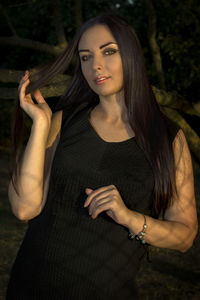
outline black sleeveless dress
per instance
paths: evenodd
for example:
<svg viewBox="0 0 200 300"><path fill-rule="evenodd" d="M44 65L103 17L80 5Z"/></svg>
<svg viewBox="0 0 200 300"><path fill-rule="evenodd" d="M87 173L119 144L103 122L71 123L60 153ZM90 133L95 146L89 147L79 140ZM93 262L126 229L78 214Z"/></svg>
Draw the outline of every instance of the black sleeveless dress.
<svg viewBox="0 0 200 300"><path fill-rule="evenodd" d="M127 207L134 210L150 216L154 180L152 170L143 152L136 142L134 137L121 142L106 142L98 135L90 123L88 116L91 107L86 107L75 114L71 120L67 122L67 113L63 110L63 115L60 140L56 150L52 166L49 188L46 204L41 214L29 221L29 226L12 269L7 291L7 300L82 300L86 299L97 300L119 300L138 299L137 291L135 287L135 278L138 271L141 259L146 251L138 241L128 239L128 229L115 222L103 212L95 220L88 215L88 208L83 207L86 198L85 187L95 189L112 184L116 186Z"/></svg>

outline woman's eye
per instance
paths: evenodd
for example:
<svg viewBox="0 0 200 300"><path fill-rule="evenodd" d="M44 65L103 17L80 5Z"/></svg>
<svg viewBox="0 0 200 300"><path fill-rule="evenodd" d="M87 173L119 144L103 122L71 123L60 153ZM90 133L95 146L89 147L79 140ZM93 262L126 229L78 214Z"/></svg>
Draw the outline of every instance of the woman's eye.
<svg viewBox="0 0 200 300"><path fill-rule="evenodd" d="M87 61L88 59L88 57L89 56L85 55L81 57L82 62L83 61Z"/></svg>
<svg viewBox="0 0 200 300"><path fill-rule="evenodd" d="M117 52L119 50L115 49L106 49L104 53L107 55L111 55Z"/></svg>
<svg viewBox="0 0 200 300"><path fill-rule="evenodd" d="M107 56L109 56L113 54L114 54L120 50L117 49L105 49L103 53L104 54ZM84 55L80 57L81 61L85 62L89 60L92 56L93 55Z"/></svg>

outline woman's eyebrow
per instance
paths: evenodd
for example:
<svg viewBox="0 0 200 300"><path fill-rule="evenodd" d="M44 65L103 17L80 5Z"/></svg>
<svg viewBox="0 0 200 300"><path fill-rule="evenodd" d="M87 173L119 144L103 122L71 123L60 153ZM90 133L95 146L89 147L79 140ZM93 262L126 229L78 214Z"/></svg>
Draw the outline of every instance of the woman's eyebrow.
<svg viewBox="0 0 200 300"><path fill-rule="evenodd" d="M99 47L99 49L101 49L111 44L118 44L114 42L109 42L105 44L104 44ZM90 52L90 50L88 49L82 49L78 50L78 52Z"/></svg>

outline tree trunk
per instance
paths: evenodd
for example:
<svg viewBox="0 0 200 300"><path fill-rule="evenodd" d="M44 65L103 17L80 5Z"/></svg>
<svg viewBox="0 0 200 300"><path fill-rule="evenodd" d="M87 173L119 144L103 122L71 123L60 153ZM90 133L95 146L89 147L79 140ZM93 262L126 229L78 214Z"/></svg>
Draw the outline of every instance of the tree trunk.
<svg viewBox="0 0 200 300"><path fill-rule="evenodd" d="M51 4L54 16L54 20L56 31L57 36L59 45L63 48L66 47L67 47L67 42L65 34L64 27L62 19L62 9L61 5L60 0L51 0Z"/></svg>
<svg viewBox="0 0 200 300"><path fill-rule="evenodd" d="M0 45L5 45L14 46L32 49L35 50L42 52L43 52L57 56L62 53L64 49L63 48L59 46L55 46L32 40L18 37L19 36L4 37L0 36Z"/></svg>
<svg viewBox="0 0 200 300"><path fill-rule="evenodd" d="M156 12L154 8L153 4L151 0L145 0L146 6L148 13L148 25L149 23L148 37L154 63L156 69L160 87L161 89L166 90L166 87L164 75L162 64L161 54L160 53L160 49L156 39L157 28L156 27L157 20L156 16Z"/></svg>

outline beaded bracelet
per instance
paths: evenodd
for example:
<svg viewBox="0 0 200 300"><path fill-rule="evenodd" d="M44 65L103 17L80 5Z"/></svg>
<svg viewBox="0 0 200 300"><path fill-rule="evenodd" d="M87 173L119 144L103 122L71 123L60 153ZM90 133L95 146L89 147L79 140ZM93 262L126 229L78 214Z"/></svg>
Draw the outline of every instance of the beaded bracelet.
<svg viewBox="0 0 200 300"><path fill-rule="evenodd" d="M147 230L146 218L144 214L144 222L142 231L140 232L139 232L136 236L133 232L129 231L129 238L133 240L134 238L138 241L139 241L143 244L147 243L146 242L145 240L146 228Z"/></svg>

